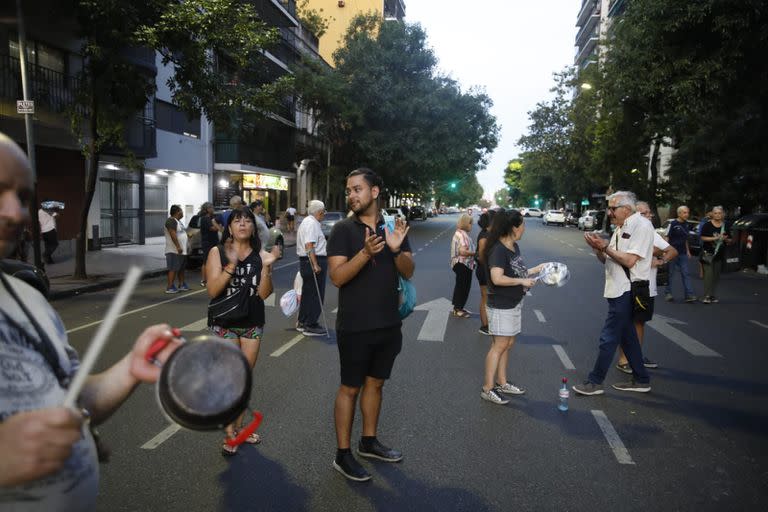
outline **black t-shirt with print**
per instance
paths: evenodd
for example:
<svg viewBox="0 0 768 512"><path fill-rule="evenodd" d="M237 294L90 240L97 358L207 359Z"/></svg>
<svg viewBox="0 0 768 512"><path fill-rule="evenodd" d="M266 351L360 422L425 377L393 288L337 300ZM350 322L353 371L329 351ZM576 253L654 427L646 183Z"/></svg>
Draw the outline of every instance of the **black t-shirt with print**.
<svg viewBox="0 0 768 512"><path fill-rule="evenodd" d="M395 257L386 244L384 249L366 263L357 275L339 289L339 304L336 325L337 331L347 331L358 332L402 325L399 315L398 273L394 261ZM334 224L327 248L327 257L344 256L351 259L364 248L367 225L355 215ZM380 217L375 230L380 236L384 237L384 221ZM406 235L401 246L401 251L412 252Z"/></svg>
<svg viewBox="0 0 768 512"><path fill-rule="evenodd" d="M262 268L262 260L257 251L253 250L244 260L238 261L232 277L224 291L213 300L236 293L240 286L250 286L249 312L247 317L233 321L214 320L209 317L208 325L218 325L222 327L233 327L242 328L263 327L265 323L265 309L264 302L258 294ZM222 267L226 266L228 262L224 253L224 245L218 245Z"/></svg>
<svg viewBox="0 0 768 512"><path fill-rule="evenodd" d="M500 286L494 285L491 279L490 274L492 268L496 267L503 268L505 277L518 278L525 278L529 275L521 255L518 245L514 243L514 251L509 250L503 243L497 241L488 253L487 271L488 279L488 306L495 309L511 309L515 307L522 301L524 294L524 288L522 285L512 286Z"/></svg>
<svg viewBox="0 0 768 512"><path fill-rule="evenodd" d="M716 242L712 241L702 241L702 250L708 252L713 252L718 245L719 247L714 259L719 260L723 259L725 251L724 241L719 244ZM721 233L722 228L714 226L710 220L702 226L700 236L703 237L713 237ZM728 233L727 229L723 231L724 235ZM721 226L725 226L724 222Z"/></svg>

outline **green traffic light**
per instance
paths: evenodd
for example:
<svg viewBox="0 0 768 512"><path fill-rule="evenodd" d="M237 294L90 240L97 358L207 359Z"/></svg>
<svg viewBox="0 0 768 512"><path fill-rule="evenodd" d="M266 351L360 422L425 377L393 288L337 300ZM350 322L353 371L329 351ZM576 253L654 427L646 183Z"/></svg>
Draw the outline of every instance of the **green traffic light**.
<svg viewBox="0 0 768 512"><path fill-rule="evenodd" d="M451 188L454 189L456 188L456 183L454 182L451 183Z"/></svg>

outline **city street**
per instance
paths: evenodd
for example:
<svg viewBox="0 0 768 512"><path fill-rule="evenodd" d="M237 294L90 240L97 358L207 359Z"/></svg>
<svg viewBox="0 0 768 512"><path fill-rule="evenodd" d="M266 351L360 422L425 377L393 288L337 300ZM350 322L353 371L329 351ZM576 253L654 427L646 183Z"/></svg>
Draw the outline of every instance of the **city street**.
<svg viewBox="0 0 768 512"><path fill-rule="evenodd" d="M187 431L171 425L158 406L153 386L142 385L116 414L99 429L112 451L112 460L101 467L99 511L225 511L524 510L766 510L768 499L768 283L764 277L741 273L723 275L716 305L668 303L657 297L655 318L646 328L645 354L661 366L651 372L653 390L648 394L618 392L609 386L628 377L612 367L606 380L605 396L571 397L565 414L556 408L561 377L568 377L569 385L583 381L594 363L607 304L603 298L603 269L575 228L544 227L539 219L526 219L527 230L520 246L529 268L546 260L568 264L572 278L563 289L537 285L523 303L523 330L510 354L510 380L528 391L503 407L480 400L483 366L490 338L478 333L479 287L474 279L467 309L476 312L470 320L448 316L455 276L449 267L449 246L457 215L444 215L424 221L412 221L409 236L416 263L415 281L419 307L403 324L403 349L385 389L379 436L384 443L403 450L405 460L398 464L363 462L374 478L368 483L349 482L330 467L335 453L333 402L340 378L335 339L305 337L292 328L296 317L286 318L274 304L291 285L298 267L294 248L289 248L273 273L276 291L268 303L265 335L256 367L251 406L264 414L261 445L243 445L234 457L224 459L219 450L224 433ZM194 291L166 296L165 277L143 280L127 307L98 363L101 368L118 361L144 326L164 321L181 328L189 339L204 332L207 296L194 272L188 280ZM105 290L53 302L68 329L70 341L82 356L115 291ZM337 289L327 282L326 317L334 325ZM354 445L361 434L359 412L353 433ZM692 277L696 293L701 294L702 280Z"/></svg>

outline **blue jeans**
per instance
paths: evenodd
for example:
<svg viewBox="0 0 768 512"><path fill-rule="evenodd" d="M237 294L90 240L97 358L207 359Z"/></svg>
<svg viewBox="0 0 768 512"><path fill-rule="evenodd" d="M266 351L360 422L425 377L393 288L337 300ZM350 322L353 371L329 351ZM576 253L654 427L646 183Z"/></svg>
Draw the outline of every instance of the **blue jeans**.
<svg viewBox="0 0 768 512"><path fill-rule="evenodd" d="M682 281L685 293L685 298L694 296L689 275L689 259L685 252L680 252L678 257L669 262L668 275L668 282L666 290L666 294L672 294L672 286L675 268L677 268L681 274L682 278Z"/></svg>
<svg viewBox="0 0 768 512"><path fill-rule="evenodd" d="M616 349L620 344L632 370L632 375L636 382L645 384L650 381L649 376L643 362L643 357L641 348L633 322L633 315L631 293L628 291L619 297L612 299L607 299L609 308L607 317L601 333L598 357L592 370L587 379L594 384L602 384L613 361Z"/></svg>

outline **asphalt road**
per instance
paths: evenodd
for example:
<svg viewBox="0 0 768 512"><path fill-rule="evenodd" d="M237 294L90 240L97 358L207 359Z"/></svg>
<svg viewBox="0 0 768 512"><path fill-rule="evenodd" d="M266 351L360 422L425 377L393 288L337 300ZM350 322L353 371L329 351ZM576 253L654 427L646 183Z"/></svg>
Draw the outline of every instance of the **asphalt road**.
<svg viewBox="0 0 768 512"><path fill-rule="evenodd" d="M160 411L151 386L142 386L100 430L113 451L112 462L102 466L100 511L309 510L623 510L766 510L768 503L768 376L768 281L743 274L724 274L718 305L657 303L657 313L665 317L646 329L646 354L662 366L651 373L653 390L647 395L617 392L609 385L626 377L612 368L606 380L606 394L599 397L573 397L568 413L557 411L557 393L562 376L572 383L583 381L595 361L598 336L608 306L602 297L603 271L575 228L543 227L538 219L529 219L521 248L529 267L543 261L562 261L570 267L571 281L561 289L536 286L523 305L523 331L510 355L510 380L528 390L503 407L480 400L479 394L489 338L478 333L479 319L449 318L443 341L417 340L429 311L416 311L403 323L404 345L386 389L378 436L405 453L402 464L364 463L375 477L370 483L350 483L330 468L335 449L332 409L338 382L338 358L334 339L301 337L277 308L268 306L265 337L255 370L252 406L264 414L261 446L243 446L235 457L224 459L219 452L222 434L175 430ZM143 327L160 321L187 328L187 337L202 331L207 299L201 288L176 296L164 295L164 278L141 282L99 362L102 367L121 358ZM455 278L449 268L449 244L457 218L453 215L413 223L410 236L416 262L415 283L420 304L451 296ZM83 353L115 290L89 294L53 303L67 326L72 344ZM291 250L273 273L278 296L290 287L298 265ZM329 282L325 309L333 325L338 291ZM467 309L478 311L479 289L474 281ZM352 437L360 436L359 414Z"/></svg>

